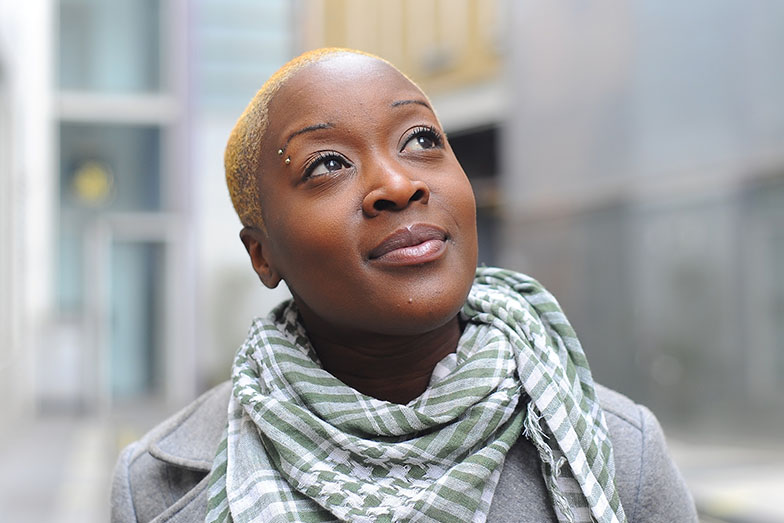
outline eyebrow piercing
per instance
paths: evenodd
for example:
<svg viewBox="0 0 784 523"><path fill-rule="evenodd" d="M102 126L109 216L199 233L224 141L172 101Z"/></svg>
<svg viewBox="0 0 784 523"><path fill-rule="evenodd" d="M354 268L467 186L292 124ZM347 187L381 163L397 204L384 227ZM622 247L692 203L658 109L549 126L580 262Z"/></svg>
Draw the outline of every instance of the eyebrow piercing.
<svg viewBox="0 0 784 523"><path fill-rule="evenodd" d="M284 151L281 147L280 149L278 149L277 153L279 156L283 156L282 155Z"/></svg>
<svg viewBox="0 0 784 523"><path fill-rule="evenodd" d="M284 162L286 165L290 164L291 160L291 158L289 157L287 157Z"/></svg>

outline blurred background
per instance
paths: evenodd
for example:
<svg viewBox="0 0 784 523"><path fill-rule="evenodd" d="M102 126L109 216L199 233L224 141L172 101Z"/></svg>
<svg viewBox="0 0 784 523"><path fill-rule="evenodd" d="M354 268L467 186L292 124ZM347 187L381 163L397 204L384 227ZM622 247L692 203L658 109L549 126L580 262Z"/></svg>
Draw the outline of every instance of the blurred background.
<svg viewBox="0 0 784 523"><path fill-rule="evenodd" d="M118 450L205 390L228 378L231 359L251 321L287 296L285 289L267 290L258 283L238 237L239 225L225 188L221 155L232 124L264 80L290 58L309 48L333 45L362 49L389 59L427 91L477 194L481 262L521 270L538 278L557 296L581 337L597 380L652 408L661 420L675 456L695 496L704 521L784 522L780 499L784 485L784 2L735 0L556 2L544 0L29 0L0 2L0 521L19 522L107 522L109 479Z"/></svg>

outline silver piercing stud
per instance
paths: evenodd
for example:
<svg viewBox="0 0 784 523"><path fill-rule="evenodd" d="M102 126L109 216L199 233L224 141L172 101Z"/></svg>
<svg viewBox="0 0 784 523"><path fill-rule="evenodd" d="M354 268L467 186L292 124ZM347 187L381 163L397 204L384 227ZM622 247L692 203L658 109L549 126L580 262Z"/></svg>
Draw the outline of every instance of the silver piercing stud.
<svg viewBox="0 0 784 523"><path fill-rule="evenodd" d="M286 165L290 164L291 160L290 157L288 157L285 159L285 163Z"/></svg>
<svg viewBox="0 0 784 523"><path fill-rule="evenodd" d="M283 150L282 148L277 151L278 155L282 155L284 151Z"/></svg>

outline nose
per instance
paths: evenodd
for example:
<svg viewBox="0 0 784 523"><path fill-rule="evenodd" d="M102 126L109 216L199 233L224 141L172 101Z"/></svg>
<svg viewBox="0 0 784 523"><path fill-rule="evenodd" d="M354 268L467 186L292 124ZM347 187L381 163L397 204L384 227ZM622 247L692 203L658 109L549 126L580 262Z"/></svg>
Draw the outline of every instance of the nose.
<svg viewBox="0 0 784 523"><path fill-rule="evenodd" d="M392 166L388 164L376 166L373 171L370 189L365 196L362 203L363 212L366 216L373 217L387 210L394 211L403 210L414 202L425 204L429 201L430 189L426 183L412 176L399 166Z"/></svg>

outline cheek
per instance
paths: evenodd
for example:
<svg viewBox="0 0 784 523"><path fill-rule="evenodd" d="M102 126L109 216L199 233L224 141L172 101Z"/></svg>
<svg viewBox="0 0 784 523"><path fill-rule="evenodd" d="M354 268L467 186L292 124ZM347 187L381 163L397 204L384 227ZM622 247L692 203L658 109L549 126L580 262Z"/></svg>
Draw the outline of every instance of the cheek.
<svg viewBox="0 0 784 523"><path fill-rule="evenodd" d="M460 171L445 180L443 187L446 203L451 210L458 223L461 228L468 227L475 229L476 217L476 206L475 199L472 187L466 176Z"/></svg>
<svg viewBox="0 0 784 523"><path fill-rule="evenodd" d="M335 263L345 263L345 258L349 253L349 241L351 237L344 213L328 204L305 207L288 207L292 209L300 209L289 213L276 221L275 231L270 235L274 238L273 247L279 261L281 274L293 274L298 276L303 274L303 270L308 273L318 272L331 269Z"/></svg>
<svg viewBox="0 0 784 523"><path fill-rule="evenodd" d="M471 217L472 221L476 222L475 221L476 217L476 203L474 194L473 189L469 181L466 179L461 190L463 201L463 207L462 212Z"/></svg>
<svg viewBox="0 0 784 523"><path fill-rule="evenodd" d="M467 270L470 268L471 276L473 280L473 271L476 265L478 253L478 242L476 224L476 206L475 199L472 187L466 177L462 181L453 185L449 203L452 209L453 215L459 229L463 252L465 257L465 266Z"/></svg>

